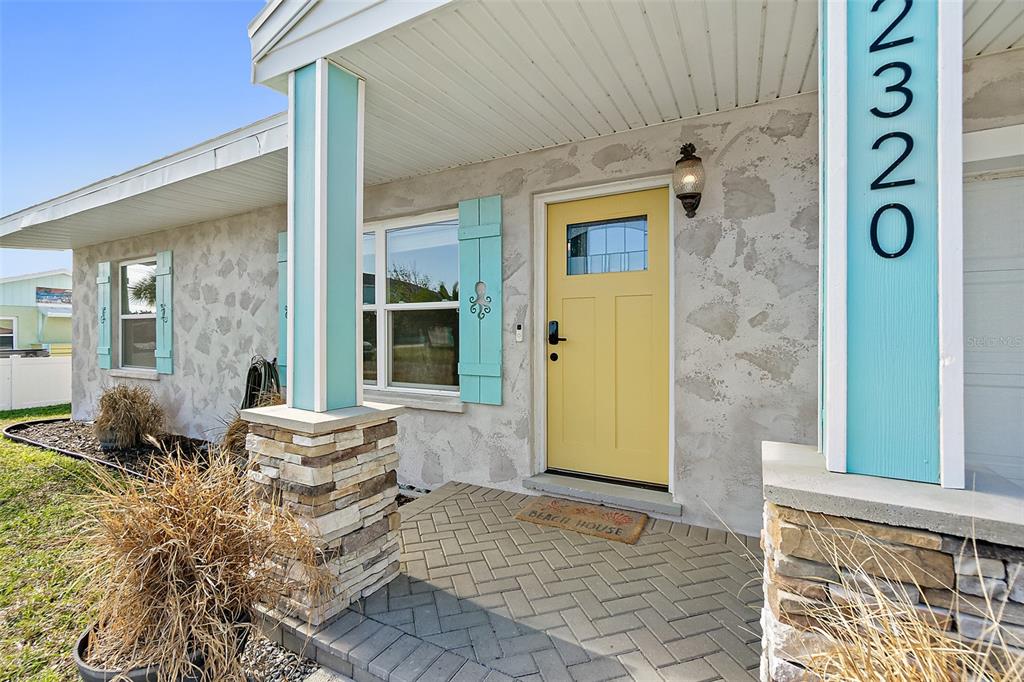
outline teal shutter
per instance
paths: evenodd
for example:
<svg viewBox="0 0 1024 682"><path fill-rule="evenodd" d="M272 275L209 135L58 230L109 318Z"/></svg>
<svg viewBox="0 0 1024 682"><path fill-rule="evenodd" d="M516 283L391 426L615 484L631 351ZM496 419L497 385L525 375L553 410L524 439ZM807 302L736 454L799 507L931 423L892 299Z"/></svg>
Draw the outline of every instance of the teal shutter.
<svg viewBox="0 0 1024 682"><path fill-rule="evenodd" d="M459 368L461 400L467 402L500 405L502 401L502 300L501 196L488 197L463 201L459 205L459 333Z"/></svg>
<svg viewBox="0 0 1024 682"><path fill-rule="evenodd" d="M111 319L110 262L100 262L98 266L98 272L96 280L97 286L97 346L98 364L101 369L111 369Z"/></svg>
<svg viewBox="0 0 1024 682"><path fill-rule="evenodd" d="M287 232L280 232L278 236L277 270L278 276L278 353L277 358L280 381L282 386L287 385L287 355L288 349L287 340L287 318L288 288L287 269L288 247Z"/></svg>
<svg viewBox="0 0 1024 682"><path fill-rule="evenodd" d="M172 254L170 250L157 253L156 282L156 361L157 371L162 374L173 374L173 277Z"/></svg>

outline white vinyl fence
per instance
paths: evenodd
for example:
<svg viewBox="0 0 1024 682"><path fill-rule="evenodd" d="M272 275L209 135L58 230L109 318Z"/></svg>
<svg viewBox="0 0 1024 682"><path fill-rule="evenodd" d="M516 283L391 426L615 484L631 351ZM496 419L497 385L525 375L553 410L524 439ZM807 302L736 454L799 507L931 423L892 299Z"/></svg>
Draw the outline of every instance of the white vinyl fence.
<svg viewBox="0 0 1024 682"><path fill-rule="evenodd" d="M7 358L0 358L0 411L36 407L71 402L71 391L72 362L70 356L44 357L29 357L14 356Z"/></svg>

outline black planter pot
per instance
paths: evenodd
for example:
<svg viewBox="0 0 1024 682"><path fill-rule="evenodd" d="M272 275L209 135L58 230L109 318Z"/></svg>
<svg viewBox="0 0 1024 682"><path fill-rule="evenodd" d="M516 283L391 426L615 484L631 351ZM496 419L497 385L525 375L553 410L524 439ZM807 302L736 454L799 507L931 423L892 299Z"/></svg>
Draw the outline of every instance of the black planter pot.
<svg viewBox="0 0 1024 682"><path fill-rule="evenodd" d="M111 682L115 680L127 680L131 682L159 682L159 667L154 665L126 670L114 670L95 668L86 663L85 659L90 639L99 624L95 624L85 630L79 638L74 649L74 659L81 678L84 682ZM250 628L244 628L240 634L237 653L240 657L244 650L248 640ZM207 676L200 674L200 676L184 676L179 682L211 682ZM194 655L189 659L199 670L203 670L203 657L199 655ZM236 621L240 624L249 624L252 620L247 616Z"/></svg>

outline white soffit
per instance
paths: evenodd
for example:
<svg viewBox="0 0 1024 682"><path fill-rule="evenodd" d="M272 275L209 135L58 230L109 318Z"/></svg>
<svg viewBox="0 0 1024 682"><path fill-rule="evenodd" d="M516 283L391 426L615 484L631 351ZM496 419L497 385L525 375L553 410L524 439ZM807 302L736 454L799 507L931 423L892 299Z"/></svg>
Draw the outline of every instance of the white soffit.
<svg viewBox="0 0 1024 682"><path fill-rule="evenodd" d="M0 247L69 249L242 213L261 207L285 203L287 194L287 114L281 113L133 170L4 217L0 219Z"/></svg>
<svg viewBox="0 0 1024 682"><path fill-rule="evenodd" d="M372 185L449 168L817 90L817 0L457 0L330 54L337 63L366 78L366 182ZM969 0L965 6L965 55L974 57L1024 45L1024 12L1019 0Z"/></svg>
<svg viewBox="0 0 1024 682"><path fill-rule="evenodd" d="M964 57L969 58L999 52L1004 50L1024 47L1024 4L1019 0L964 0Z"/></svg>

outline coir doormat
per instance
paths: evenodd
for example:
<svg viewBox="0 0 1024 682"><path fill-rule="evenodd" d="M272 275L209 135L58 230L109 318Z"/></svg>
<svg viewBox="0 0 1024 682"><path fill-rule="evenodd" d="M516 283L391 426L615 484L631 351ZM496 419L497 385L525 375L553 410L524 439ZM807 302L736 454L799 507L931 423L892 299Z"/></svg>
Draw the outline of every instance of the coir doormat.
<svg viewBox="0 0 1024 682"><path fill-rule="evenodd" d="M540 525L551 526L634 545L645 527L648 518L646 514L615 509L607 507L541 496L534 498L523 507L514 517L518 520L530 522Z"/></svg>

